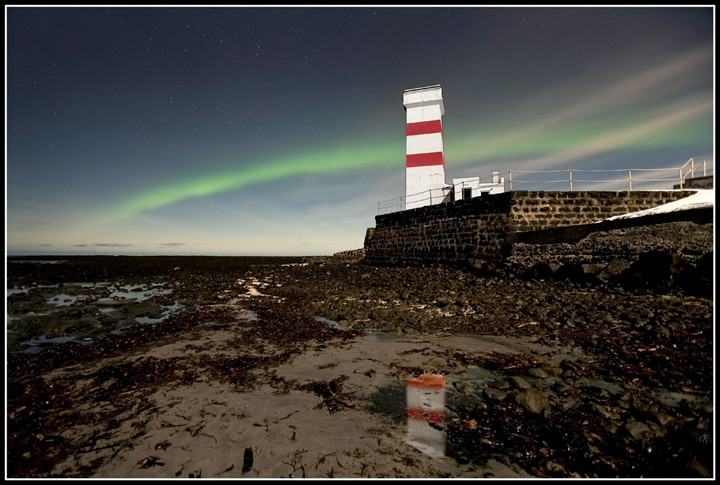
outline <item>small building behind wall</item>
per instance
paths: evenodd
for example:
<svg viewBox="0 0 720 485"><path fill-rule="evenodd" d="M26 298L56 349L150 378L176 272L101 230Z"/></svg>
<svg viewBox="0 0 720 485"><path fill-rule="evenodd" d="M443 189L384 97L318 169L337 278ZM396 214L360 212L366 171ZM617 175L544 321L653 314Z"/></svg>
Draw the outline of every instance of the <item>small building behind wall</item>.
<svg viewBox="0 0 720 485"><path fill-rule="evenodd" d="M496 194L505 192L504 181L504 177L501 178L499 172L493 172L492 177L490 182L482 182L481 177L469 177L453 178L453 200L464 200L480 196L483 194Z"/></svg>

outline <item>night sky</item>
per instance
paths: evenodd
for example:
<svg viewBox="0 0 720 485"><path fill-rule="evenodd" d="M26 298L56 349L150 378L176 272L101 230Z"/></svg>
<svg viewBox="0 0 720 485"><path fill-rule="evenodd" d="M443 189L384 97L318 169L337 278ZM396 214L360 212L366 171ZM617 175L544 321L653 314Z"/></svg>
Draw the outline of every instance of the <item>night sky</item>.
<svg viewBox="0 0 720 485"><path fill-rule="evenodd" d="M366 228L374 226L379 202L404 194L405 132L404 89L441 83L445 105L444 130L446 177L488 176L493 171L589 169L607 170L679 167L691 157L714 161L714 11L712 7L573 8L365 7L247 8L139 7L6 7L6 254L140 254L321 255L362 247Z"/></svg>

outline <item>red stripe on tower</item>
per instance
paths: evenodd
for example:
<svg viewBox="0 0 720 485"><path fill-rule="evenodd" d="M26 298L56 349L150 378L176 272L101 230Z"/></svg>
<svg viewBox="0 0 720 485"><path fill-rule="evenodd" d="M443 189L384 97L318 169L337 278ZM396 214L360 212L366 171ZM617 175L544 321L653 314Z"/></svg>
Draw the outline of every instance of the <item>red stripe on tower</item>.
<svg viewBox="0 0 720 485"><path fill-rule="evenodd" d="M434 152L430 153L413 154L406 155L406 167L412 168L413 167L418 167L440 165L444 166L444 157L442 152Z"/></svg>
<svg viewBox="0 0 720 485"><path fill-rule="evenodd" d="M442 123L440 119L434 120L421 122L407 123L406 128L406 135L410 136L434 133L442 133Z"/></svg>

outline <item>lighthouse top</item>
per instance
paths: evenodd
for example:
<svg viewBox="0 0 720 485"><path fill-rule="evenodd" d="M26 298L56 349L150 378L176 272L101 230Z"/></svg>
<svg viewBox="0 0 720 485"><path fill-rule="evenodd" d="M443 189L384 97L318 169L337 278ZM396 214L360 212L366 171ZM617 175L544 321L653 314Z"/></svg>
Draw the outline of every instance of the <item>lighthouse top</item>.
<svg viewBox="0 0 720 485"><path fill-rule="evenodd" d="M434 104L438 104L440 107L440 114L444 116L444 105L442 95L442 88L440 84L437 84L429 86L407 89L403 91L403 104L406 109Z"/></svg>

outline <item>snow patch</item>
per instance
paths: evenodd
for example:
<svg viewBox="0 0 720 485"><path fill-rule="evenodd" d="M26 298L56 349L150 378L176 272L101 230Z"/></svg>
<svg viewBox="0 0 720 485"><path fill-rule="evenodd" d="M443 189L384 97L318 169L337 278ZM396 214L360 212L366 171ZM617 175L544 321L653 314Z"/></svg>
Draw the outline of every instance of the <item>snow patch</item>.
<svg viewBox="0 0 720 485"><path fill-rule="evenodd" d="M712 189L698 189L695 194L689 196L682 199L649 209L625 214L611 217L606 220L613 220L626 219L656 214L674 212L693 209L706 208L712 208L714 205L714 188Z"/></svg>

